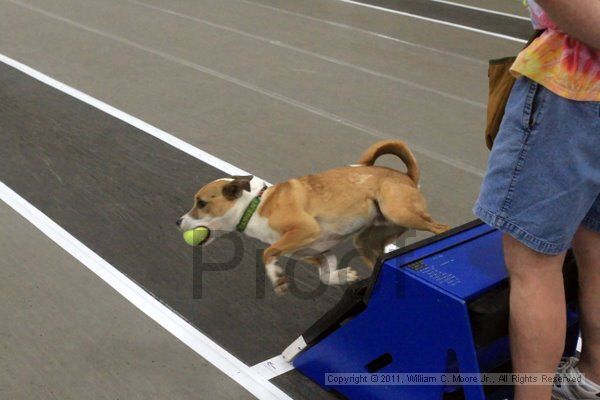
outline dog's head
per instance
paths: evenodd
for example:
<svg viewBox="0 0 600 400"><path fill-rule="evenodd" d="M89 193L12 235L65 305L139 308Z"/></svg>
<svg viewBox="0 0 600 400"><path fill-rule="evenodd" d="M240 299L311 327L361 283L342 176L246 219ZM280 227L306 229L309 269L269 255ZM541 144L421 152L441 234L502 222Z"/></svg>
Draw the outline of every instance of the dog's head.
<svg viewBox="0 0 600 400"><path fill-rule="evenodd" d="M235 176L231 178L225 178L213 181L198 190L194 197L193 203L193 207L176 222L179 229L183 231L193 229L199 226L206 226L211 232L211 236L207 244L220 234L223 234L234 230L247 204L243 201L250 195L253 176Z"/></svg>

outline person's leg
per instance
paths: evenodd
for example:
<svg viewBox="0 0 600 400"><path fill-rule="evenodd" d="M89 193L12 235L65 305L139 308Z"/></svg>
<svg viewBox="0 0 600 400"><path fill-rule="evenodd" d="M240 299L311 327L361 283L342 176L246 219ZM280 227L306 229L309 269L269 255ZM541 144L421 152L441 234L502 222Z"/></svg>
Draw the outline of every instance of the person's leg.
<svg viewBox="0 0 600 400"><path fill-rule="evenodd" d="M597 154L600 143L600 102L578 102L563 98L526 78L519 78L513 87L499 133L494 143L487 170L474 211L475 215L489 225L510 236L505 239L505 256L511 279L511 349L515 371L553 373L557 369L564 347L566 316L562 270L564 254L568 249L579 226L590 210L599 192L600 159ZM516 400L550 400L551 387L545 386L517 386Z"/></svg>
<svg viewBox="0 0 600 400"><path fill-rule="evenodd" d="M510 338L513 369L515 373L554 373L564 351L566 330L566 310L562 269L565 254L547 255L535 251L508 235L504 235L503 243L505 260L510 278ZM515 390L515 400L550 400L553 385L516 385Z"/></svg>
<svg viewBox="0 0 600 400"><path fill-rule="evenodd" d="M581 226L575 235L573 243L573 248L578 266L579 274L580 305L581 313L580 320L583 344L581 356L578 368L588 379L600 384L600 233Z"/></svg>

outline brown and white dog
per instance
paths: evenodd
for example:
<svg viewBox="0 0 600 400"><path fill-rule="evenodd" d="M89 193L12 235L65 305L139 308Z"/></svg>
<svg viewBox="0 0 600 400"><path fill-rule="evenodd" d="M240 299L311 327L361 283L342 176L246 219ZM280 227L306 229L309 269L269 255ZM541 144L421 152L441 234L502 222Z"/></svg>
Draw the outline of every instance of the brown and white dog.
<svg viewBox="0 0 600 400"><path fill-rule="evenodd" d="M270 245L262 254L267 274L278 294L287 291L287 282L283 269L276 263L280 257L286 255L304 260L319 267L321 281L329 285L348 283L358 279L356 272L348 267L337 269L337 258L329 251L336 245L350 236L354 236L355 247L371 268L384 251L384 247L396 239L409 228L429 231L437 234L447 230L448 226L435 222L427 212L426 203L418 188L419 170L415 157L403 141L389 141L377 142L364 152L357 164L289 180L264 189L264 182L252 176L220 179L207 184L196 193L193 208L176 222L181 230L188 230L203 225L211 230L210 242L220 235L235 230L251 202L262 193L260 204L249 220L243 232ZM376 159L385 154L397 155L407 166L406 174L390 168L373 165Z"/></svg>

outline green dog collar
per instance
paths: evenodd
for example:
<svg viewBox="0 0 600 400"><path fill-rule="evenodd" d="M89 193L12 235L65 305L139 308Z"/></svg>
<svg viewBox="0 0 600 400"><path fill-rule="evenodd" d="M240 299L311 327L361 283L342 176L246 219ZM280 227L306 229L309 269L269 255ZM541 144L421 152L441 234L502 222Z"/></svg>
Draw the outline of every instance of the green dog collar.
<svg viewBox="0 0 600 400"><path fill-rule="evenodd" d="M262 195L267 188L266 185L258 194L256 197L254 197L247 207L242 216L236 227L237 231L242 232L245 230L251 218L257 209L261 201Z"/></svg>

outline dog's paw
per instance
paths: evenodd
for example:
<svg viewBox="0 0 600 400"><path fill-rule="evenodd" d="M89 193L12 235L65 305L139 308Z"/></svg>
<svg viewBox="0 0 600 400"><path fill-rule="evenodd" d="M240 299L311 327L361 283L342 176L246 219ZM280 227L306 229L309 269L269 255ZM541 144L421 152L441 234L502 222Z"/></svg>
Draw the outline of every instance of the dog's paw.
<svg viewBox="0 0 600 400"><path fill-rule="evenodd" d="M280 276L274 284L274 290L277 295L281 295L285 294L288 290L288 286L289 286L287 277L285 276Z"/></svg>
<svg viewBox="0 0 600 400"><path fill-rule="evenodd" d="M350 268L346 268L346 272L345 276L346 280L346 283L351 283L359 280L359 278L360 278L358 274L354 269Z"/></svg>

